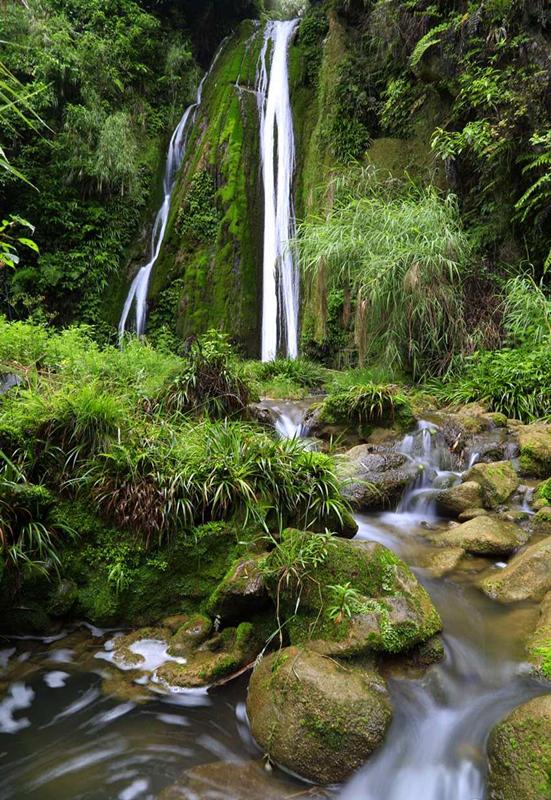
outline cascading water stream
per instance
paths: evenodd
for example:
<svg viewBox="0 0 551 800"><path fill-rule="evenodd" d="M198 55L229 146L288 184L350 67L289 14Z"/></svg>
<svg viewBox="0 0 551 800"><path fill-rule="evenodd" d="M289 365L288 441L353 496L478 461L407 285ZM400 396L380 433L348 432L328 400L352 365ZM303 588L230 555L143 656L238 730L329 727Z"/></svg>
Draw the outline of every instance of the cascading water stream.
<svg viewBox="0 0 551 800"><path fill-rule="evenodd" d="M295 232L292 188L295 159L295 147L288 75L288 50L299 20L269 21L266 25L257 78L257 91L260 119L260 142L264 195L264 227L262 329L261 357L264 362L275 359L280 344L284 342L287 356L295 359L298 354L298 306L299 282L297 270L289 243ZM271 63L269 69L266 61L271 54Z"/></svg>
<svg viewBox="0 0 551 800"><path fill-rule="evenodd" d="M138 336L142 336L145 330L147 311L147 297L150 278L154 266L159 256L168 223L172 194L177 174L185 158L188 135L197 115L202 99L204 84L211 73L225 43L225 39L218 50L208 71L203 77L198 87L195 102L186 109L172 135L168 149L163 182L163 199L156 216L151 235L150 258L137 272L132 282L125 301L119 324L119 335L121 339L127 329L128 316L135 302L135 331Z"/></svg>

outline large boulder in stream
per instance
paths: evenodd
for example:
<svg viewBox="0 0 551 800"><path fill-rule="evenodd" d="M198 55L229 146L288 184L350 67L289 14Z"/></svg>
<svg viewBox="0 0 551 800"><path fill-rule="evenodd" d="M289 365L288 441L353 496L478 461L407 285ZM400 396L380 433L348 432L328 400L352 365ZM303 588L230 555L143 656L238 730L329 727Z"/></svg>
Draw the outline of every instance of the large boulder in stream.
<svg viewBox="0 0 551 800"><path fill-rule="evenodd" d="M315 534L289 529L283 532L281 541L266 562L269 573L268 588L292 644L301 645L325 655L351 657L375 652L400 653L426 641L441 630L441 620L428 594L406 564L391 551L379 543L331 538L321 547ZM290 557L306 565L301 576L296 576L288 567Z"/></svg>
<svg viewBox="0 0 551 800"><path fill-rule="evenodd" d="M498 462L475 464L468 472L465 477L465 481L479 484L482 494L482 505L486 508L492 509L506 502L519 486L520 482L511 461L502 461ZM473 507L480 505L476 502Z"/></svg>
<svg viewBox="0 0 551 800"><path fill-rule="evenodd" d="M520 465L522 474L542 478L551 477L551 424L539 423L535 423L528 425L515 424L514 429L520 448Z"/></svg>
<svg viewBox="0 0 551 800"><path fill-rule="evenodd" d="M262 568L266 560L267 554L262 553L235 560L228 572L209 598L207 605L208 612L213 616L225 620L242 618L263 608L269 600Z"/></svg>
<svg viewBox="0 0 551 800"><path fill-rule="evenodd" d="M253 736L261 747L273 761L314 782L329 784L343 781L365 762L384 739L392 718L392 710L384 681L373 669L342 664L313 652L295 647L289 647L262 659L253 672L248 691L247 710Z"/></svg>
<svg viewBox="0 0 551 800"><path fill-rule="evenodd" d="M515 709L494 728L490 736L488 749L489 753L490 771L488 782L488 800L548 800L551 796L551 694L533 699Z"/></svg>
<svg viewBox="0 0 551 800"><path fill-rule="evenodd" d="M509 603L527 600L542 600L548 591L551 591L551 537L547 537L541 541L528 547L512 559L506 568L483 579L479 585L489 597L503 603Z"/></svg>
<svg viewBox="0 0 551 800"><path fill-rule="evenodd" d="M445 531L432 534L428 537L432 543L439 547L460 548L472 554L487 556L498 556L507 555L513 552L526 542L528 534L518 525L495 517L485 516L478 516L468 521Z"/></svg>
<svg viewBox="0 0 551 800"><path fill-rule="evenodd" d="M342 492L353 508L360 510L388 508L397 505L406 487L419 475L419 467L404 455L394 450L374 445L365 444L354 447L336 459L336 472L343 483Z"/></svg>
<svg viewBox="0 0 551 800"><path fill-rule="evenodd" d="M448 516L457 516L471 509L478 508L482 505L482 490L478 482L472 481L468 481L443 490L436 495L436 503L439 513Z"/></svg>
<svg viewBox="0 0 551 800"><path fill-rule="evenodd" d="M551 679L551 591L546 594L540 607L539 614L535 629L528 639L526 645L526 649L529 661L534 665L536 673L545 678Z"/></svg>

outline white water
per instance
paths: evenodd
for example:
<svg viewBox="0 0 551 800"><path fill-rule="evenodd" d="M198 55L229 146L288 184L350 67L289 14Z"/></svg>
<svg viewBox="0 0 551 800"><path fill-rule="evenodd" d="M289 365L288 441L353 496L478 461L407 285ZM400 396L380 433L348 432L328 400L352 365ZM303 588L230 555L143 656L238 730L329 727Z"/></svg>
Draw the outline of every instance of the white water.
<svg viewBox="0 0 551 800"><path fill-rule="evenodd" d="M295 162L295 147L288 77L288 50L299 20L271 21L266 24L258 72L257 84L260 118L260 142L264 195L264 228L262 330L261 357L264 362L276 358L279 344L284 342L287 356L295 359L298 354L298 306L299 284L298 273L289 243L295 232L295 224L292 197L292 185ZM269 70L266 62L271 53L271 64Z"/></svg>
<svg viewBox="0 0 551 800"><path fill-rule="evenodd" d="M215 56L209 70L204 76L198 87L195 102L186 109L172 135L168 149L163 182L163 199L153 226L151 238L150 260L138 270L133 280L126 298L119 324L119 335L121 339L127 329L127 323L133 304L135 304L135 331L138 336L144 335L147 313L147 298L149 282L153 268L159 256L166 230L170 211L172 193L178 171L185 158L189 131L193 125L202 99L204 85L214 66L224 45L224 41Z"/></svg>

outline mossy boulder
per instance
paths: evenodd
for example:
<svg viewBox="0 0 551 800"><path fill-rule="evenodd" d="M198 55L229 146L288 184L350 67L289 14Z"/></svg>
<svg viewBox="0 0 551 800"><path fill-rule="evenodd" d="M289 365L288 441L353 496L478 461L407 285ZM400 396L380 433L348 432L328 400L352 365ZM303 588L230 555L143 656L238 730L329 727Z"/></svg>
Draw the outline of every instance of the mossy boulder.
<svg viewBox="0 0 551 800"><path fill-rule="evenodd" d="M482 503L482 489L478 482L469 480L465 482L440 491L436 496L436 502L439 513L448 516L458 516L469 509L481 507Z"/></svg>
<svg viewBox="0 0 551 800"><path fill-rule="evenodd" d="M539 675L551 680L551 591L546 594L540 607L539 615L535 629L528 639L526 644L526 648L529 660L534 666Z"/></svg>
<svg viewBox="0 0 551 800"><path fill-rule="evenodd" d="M343 484L342 492L353 508L360 510L388 508L397 504L406 488L419 474L418 467L403 454L379 446L365 445L356 446L335 459L337 473Z"/></svg>
<svg viewBox="0 0 551 800"><path fill-rule="evenodd" d="M488 749L489 753L490 771L488 782L488 800L543 800L551 797L551 695L533 699L515 709L494 728L490 736Z"/></svg>
<svg viewBox="0 0 551 800"><path fill-rule="evenodd" d="M324 552L318 552L315 563L300 577L287 572L289 578L281 580L282 570L288 571L289 555L298 566L308 558L313 534L289 529L283 533L282 540L267 562L269 573L268 588L282 618L288 621L286 628L292 644L300 644L324 654L350 657L376 651L391 653L401 652L425 641L441 630L440 618L428 594L404 562L380 543L331 538ZM339 598L343 591L348 592L348 612L339 613Z"/></svg>
<svg viewBox="0 0 551 800"><path fill-rule="evenodd" d="M213 625L212 620L204 614L193 614L186 618L173 634L170 640L168 648L169 654L176 656L186 655L187 654L207 640L212 631Z"/></svg>
<svg viewBox="0 0 551 800"><path fill-rule="evenodd" d="M542 501L543 503L542 507L545 505L551 505L551 478L548 479L538 484L534 493L534 501Z"/></svg>
<svg viewBox="0 0 551 800"><path fill-rule="evenodd" d="M269 600L262 568L266 560L267 554L258 554L236 560L231 566L224 578L211 595L207 603L207 610L213 616L219 616L222 620L239 619L265 607Z"/></svg>
<svg viewBox="0 0 551 800"><path fill-rule="evenodd" d="M520 466L522 474L535 477L546 478L551 477L551 424L539 423L535 423L528 425L521 425L515 426L515 431L520 447Z"/></svg>
<svg viewBox="0 0 551 800"><path fill-rule="evenodd" d="M313 652L290 646L264 659L256 666L250 682L247 699L247 710L254 738L272 760L303 777L318 783L327 784L343 781L362 765L383 741L391 721L392 711L384 680L373 670L344 665Z"/></svg>
<svg viewBox="0 0 551 800"><path fill-rule="evenodd" d="M532 528L534 532L539 535L551 535L551 505L546 505L539 509L536 514L532 518Z"/></svg>
<svg viewBox="0 0 551 800"><path fill-rule="evenodd" d="M486 556L508 555L524 544L527 538L527 534L520 526L495 517L483 516L478 516L468 521L443 532L434 533L429 536L430 541L437 546L449 548L461 548L469 553Z"/></svg>
<svg viewBox="0 0 551 800"><path fill-rule="evenodd" d="M483 591L491 598L504 603L509 603L527 600L542 600L548 591L551 591L551 536L528 547L512 559L506 568L483 579L480 584Z"/></svg>
<svg viewBox="0 0 551 800"><path fill-rule="evenodd" d="M207 686L224 679L251 664L261 651L266 642L267 630L264 626L242 621L237 627L226 628L200 645L187 655L185 665L174 661L168 661L157 669L157 678L164 685L173 688L190 688Z"/></svg>
<svg viewBox="0 0 551 800"><path fill-rule="evenodd" d="M483 506L490 509L494 508L506 502L519 486L520 482L511 461L503 461L499 462L474 464L465 477L465 481L478 483L482 492ZM473 503L474 507L479 503Z"/></svg>

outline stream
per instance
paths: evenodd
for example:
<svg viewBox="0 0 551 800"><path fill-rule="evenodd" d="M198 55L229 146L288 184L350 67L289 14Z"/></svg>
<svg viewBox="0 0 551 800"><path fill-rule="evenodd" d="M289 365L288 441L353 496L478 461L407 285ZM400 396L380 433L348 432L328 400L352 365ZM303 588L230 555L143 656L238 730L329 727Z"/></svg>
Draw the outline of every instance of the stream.
<svg viewBox="0 0 551 800"><path fill-rule="evenodd" d="M25 798L45 800L152 800L191 768L216 762L245 763L262 755L249 734L245 710L246 676L217 689L147 696L121 691L116 670L105 657L113 632L83 624L50 637L26 637L0 641L0 800ZM359 538L378 541L394 550L407 561L430 593L443 618L445 659L422 674L407 674L391 665L386 675L396 715L384 745L346 785L319 793L275 769L268 777L277 797L338 797L342 800L483 800L486 796L486 739L493 724L514 707L547 689L531 677L523 659L523 641L538 612L532 605L499 606L473 587L482 569L499 569L501 565L474 558L459 566L451 578L435 579L423 566L432 548L422 534L427 527L446 524L434 511L430 493L454 474L432 424L420 423L418 430L397 445L423 467L420 478L406 491L397 511L357 515ZM279 436L303 435L304 403L271 403ZM170 797L221 800L264 800L265 792L245 794L238 778L233 785L219 783L200 795L183 789Z"/></svg>

